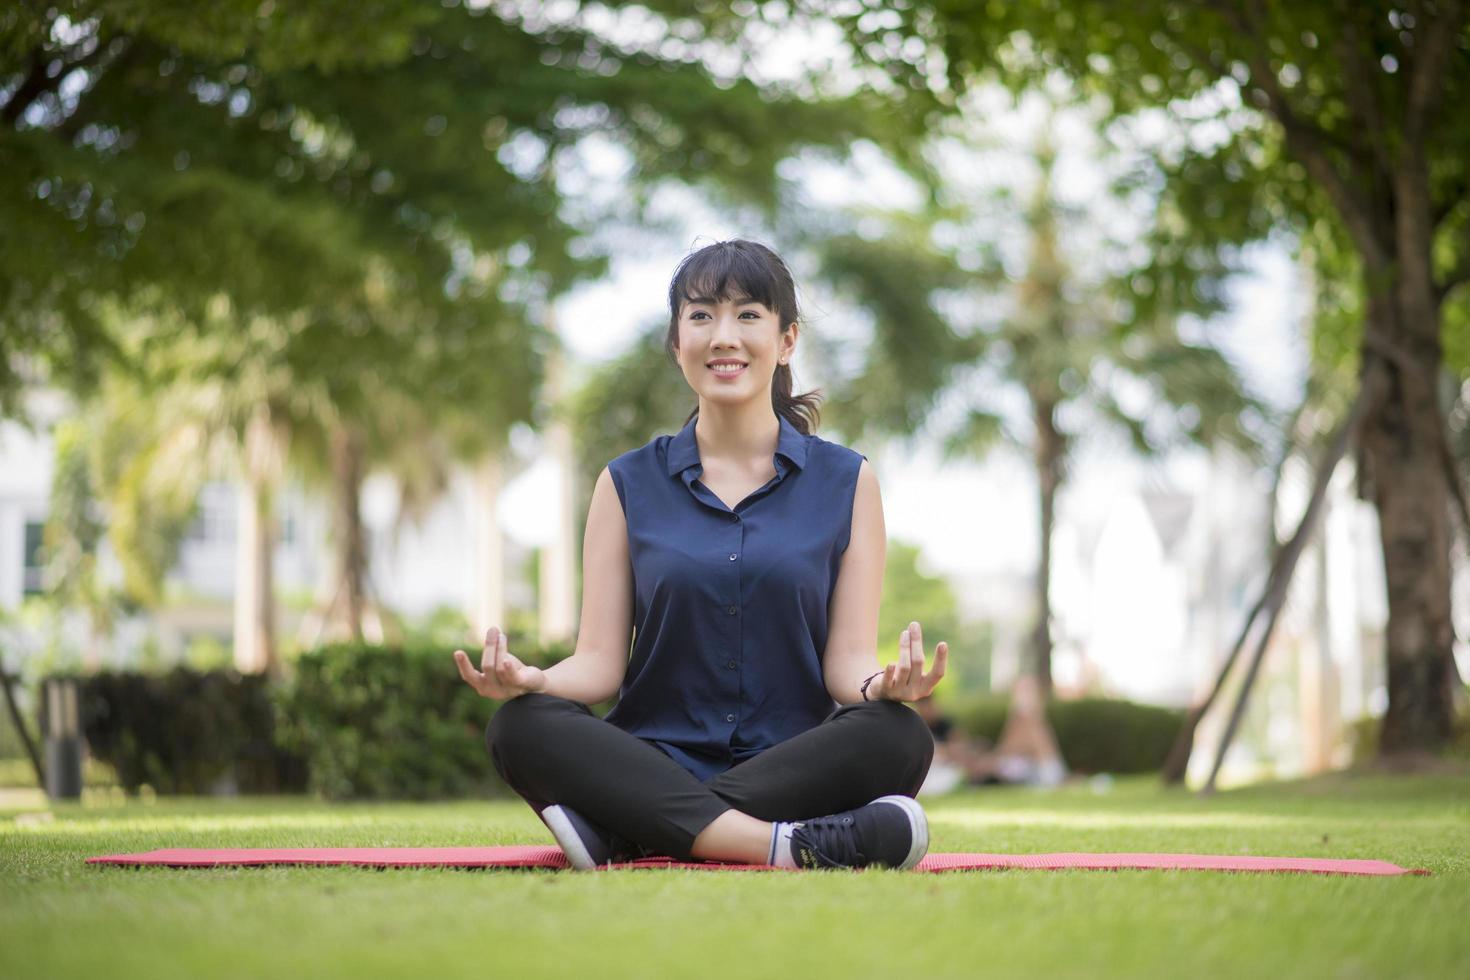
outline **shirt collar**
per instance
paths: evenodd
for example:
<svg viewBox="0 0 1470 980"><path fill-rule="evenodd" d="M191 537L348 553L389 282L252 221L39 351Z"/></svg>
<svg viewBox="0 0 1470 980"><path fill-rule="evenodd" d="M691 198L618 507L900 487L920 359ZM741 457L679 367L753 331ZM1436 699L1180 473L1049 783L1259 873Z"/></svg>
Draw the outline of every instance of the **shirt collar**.
<svg viewBox="0 0 1470 980"><path fill-rule="evenodd" d="M670 475L676 475L693 466L702 466L699 456L695 429L697 416L688 422L669 442L666 452L667 469ZM787 418L778 415L780 429L776 454L784 457L800 470L805 465L810 437L802 434Z"/></svg>

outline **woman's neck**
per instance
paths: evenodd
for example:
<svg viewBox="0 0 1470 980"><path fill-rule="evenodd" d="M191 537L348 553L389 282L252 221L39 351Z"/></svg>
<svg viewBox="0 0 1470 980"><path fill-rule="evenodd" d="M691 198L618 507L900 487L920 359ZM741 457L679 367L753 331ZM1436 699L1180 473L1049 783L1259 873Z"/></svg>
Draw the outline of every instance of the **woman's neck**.
<svg viewBox="0 0 1470 980"><path fill-rule="evenodd" d="M780 422L772 406L768 402L763 405L752 403L741 406L702 406L695 425L695 435L701 461L715 460L742 462L757 459L770 459L774 454L779 440Z"/></svg>

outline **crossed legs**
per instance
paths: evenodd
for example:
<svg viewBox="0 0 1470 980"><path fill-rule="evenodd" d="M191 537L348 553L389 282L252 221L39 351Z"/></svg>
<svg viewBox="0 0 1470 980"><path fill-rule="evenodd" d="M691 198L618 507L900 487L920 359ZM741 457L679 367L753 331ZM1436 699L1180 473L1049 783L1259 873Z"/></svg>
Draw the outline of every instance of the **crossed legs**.
<svg viewBox="0 0 1470 980"><path fill-rule="evenodd" d="M551 804L564 804L616 834L670 856L765 862L773 821L806 819L856 807L888 794L916 795L933 755L933 738L917 712L889 700L840 706L820 724L703 783L656 747L593 715L585 704L540 693L523 695L501 704L486 730L487 747L499 775L538 812Z"/></svg>

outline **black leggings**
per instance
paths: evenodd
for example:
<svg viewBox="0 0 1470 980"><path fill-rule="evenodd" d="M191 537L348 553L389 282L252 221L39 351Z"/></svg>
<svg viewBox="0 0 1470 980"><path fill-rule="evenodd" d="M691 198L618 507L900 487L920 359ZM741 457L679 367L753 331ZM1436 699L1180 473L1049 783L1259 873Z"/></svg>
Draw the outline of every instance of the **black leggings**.
<svg viewBox="0 0 1470 980"><path fill-rule="evenodd" d="M653 745L595 716L585 704L556 696L533 692L510 699L499 707L486 729L487 747L498 774L539 814L547 805L564 804L611 832L661 854L688 860L694 839L712 821L731 808L762 820L800 820L854 808L887 794L915 795L927 774L935 746L931 733L916 711L894 701L862 702L840 706L820 724L703 782Z"/></svg>

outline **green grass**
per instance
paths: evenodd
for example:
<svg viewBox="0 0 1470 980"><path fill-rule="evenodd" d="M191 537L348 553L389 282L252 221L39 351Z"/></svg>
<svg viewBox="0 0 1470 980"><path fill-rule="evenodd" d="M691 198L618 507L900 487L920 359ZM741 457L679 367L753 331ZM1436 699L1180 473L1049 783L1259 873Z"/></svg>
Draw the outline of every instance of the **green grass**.
<svg viewBox="0 0 1470 980"><path fill-rule="evenodd" d="M82 862L89 855L166 847L472 845L551 842L540 822L519 802L331 806L300 799L168 800L54 807L55 820L17 822L0 810L0 977L369 976L388 974L489 977L546 974L605 977L976 976L1470 977L1470 781L1462 777L1337 777L1224 793L1208 800L1160 791L1148 780L1120 782L1103 795L1081 786L1051 793L1023 790L976 791L928 802L935 851L1159 851L1381 858L1434 873L1396 878L1172 872L785 873L473 871L273 868L186 870L93 867Z"/></svg>

